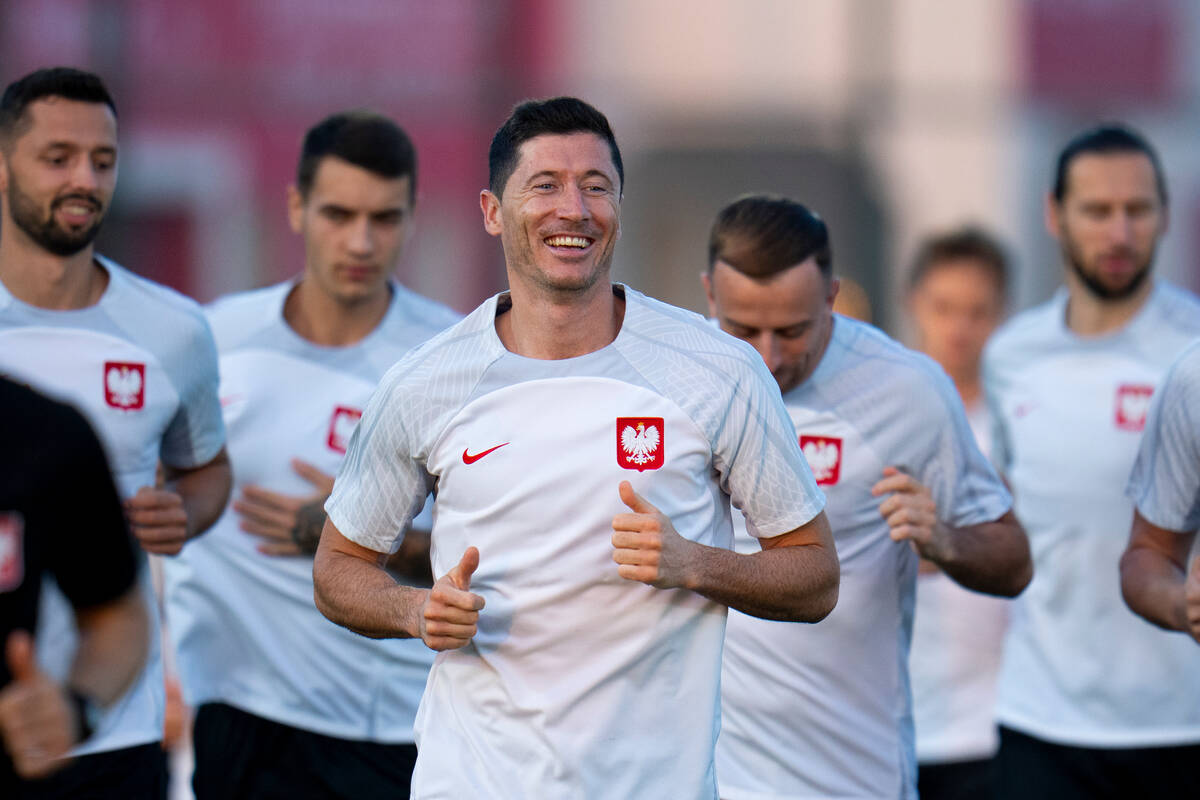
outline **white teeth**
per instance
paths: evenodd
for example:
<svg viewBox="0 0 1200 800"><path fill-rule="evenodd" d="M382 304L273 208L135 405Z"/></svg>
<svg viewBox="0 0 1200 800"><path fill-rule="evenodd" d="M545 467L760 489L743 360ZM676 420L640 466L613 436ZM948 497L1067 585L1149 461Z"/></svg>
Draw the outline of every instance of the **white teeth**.
<svg viewBox="0 0 1200 800"><path fill-rule="evenodd" d="M590 240L584 237L563 235L559 235L549 237L545 240L548 245L559 247L572 247L585 248L590 244Z"/></svg>
<svg viewBox="0 0 1200 800"><path fill-rule="evenodd" d="M79 215L90 213L91 211L90 207L74 205L68 205L63 208L68 214Z"/></svg>

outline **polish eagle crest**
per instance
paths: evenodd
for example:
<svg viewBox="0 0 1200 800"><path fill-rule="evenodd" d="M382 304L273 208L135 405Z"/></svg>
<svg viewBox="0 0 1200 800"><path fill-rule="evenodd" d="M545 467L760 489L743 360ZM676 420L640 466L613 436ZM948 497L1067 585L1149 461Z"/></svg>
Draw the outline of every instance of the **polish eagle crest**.
<svg viewBox="0 0 1200 800"><path fill-rule="evenodd" d="M104 382L107 402L111 406L122 409L138 409L143 406L144 394L144 365L133 363L107 362L105 366Z"/></svg>
<svg viewBox="0 0 1200 800"><path fill-rule="evenodd" d="M660 443L660 435L658 429L653 425L648 426L643 422L638 422L636 426L626 425L621 433L621 444L628 460L632 463L638 465L644 465L653 459Z"/></svg>

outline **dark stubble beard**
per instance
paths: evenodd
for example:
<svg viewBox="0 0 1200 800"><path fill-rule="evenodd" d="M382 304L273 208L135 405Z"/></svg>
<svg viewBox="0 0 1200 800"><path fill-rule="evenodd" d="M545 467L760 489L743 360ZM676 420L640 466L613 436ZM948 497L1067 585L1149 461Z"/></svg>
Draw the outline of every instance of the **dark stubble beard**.
<svg viewBox="0 0 1200 800"><path fill-rule="evenodd" d="M8 212L16 226L41 247L56 256L65 257L74 255L92 243L98 233L103 216L104 207L99 198L92 195L77 192L59 197L54 200L45 219L41 217L40 210L35 202L21 191L14 181L10 181L7 194ZM66 230L55 221L54 212L62 205L72 200L85 201L97 208L96 221L88 228L77 231Z"/></svg>
<svg viewBox="0 0 1200 800"><path fill-rule="evenodd" d="M1082 256L1069 237L1063 237L1061 247L1063 258L1088 291L1096 298L1107 301L1120 301L1134 295L1145 282L1151 271L1155 255L1156 245L1152 247L1144 261L1124 285L1112 286L1103 283L1095 274L1090 274L1085 270Z"/></svg>

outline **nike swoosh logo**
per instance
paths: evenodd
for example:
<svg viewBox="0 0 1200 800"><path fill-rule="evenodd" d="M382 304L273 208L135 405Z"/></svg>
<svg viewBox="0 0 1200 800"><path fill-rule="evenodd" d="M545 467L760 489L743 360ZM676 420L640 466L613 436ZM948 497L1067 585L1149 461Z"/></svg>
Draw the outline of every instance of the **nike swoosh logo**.
<svg viewBox="0 0 1200 800"><path fill-rule="evenodd" d="M465 448L462 455L463 464L471 464L500 448L510 443L506 442L488 449L479 453L471 456Z"/></svg>

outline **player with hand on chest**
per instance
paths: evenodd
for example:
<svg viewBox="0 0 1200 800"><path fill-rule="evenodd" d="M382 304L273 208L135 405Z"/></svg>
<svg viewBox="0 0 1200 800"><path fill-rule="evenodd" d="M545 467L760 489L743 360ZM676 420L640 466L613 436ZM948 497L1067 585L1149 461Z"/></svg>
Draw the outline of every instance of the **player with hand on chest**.
<svg viewBox="0 0 1200 800"><path fill-rule="evenodd" d="M976 445L957 392L943 371L925 356L906 349L871 326L832 313L836 289L826 224L801 204L782 197L756 195L737 199L718 214L710 237L708 270L703 276L712 316L723 330L752 344L775 377L813 473L826 494L842 572L839 606L818 626L792 626L731 612L722 679L722 730L716 756L722 799L916 797L916 772L908 664L918 553L969 589L1006 596L1019 594L1031 578L1028 545L1010 510L1011 498ZM735 543L741 552L753 552L758 546L740 530Z"/></svg>

